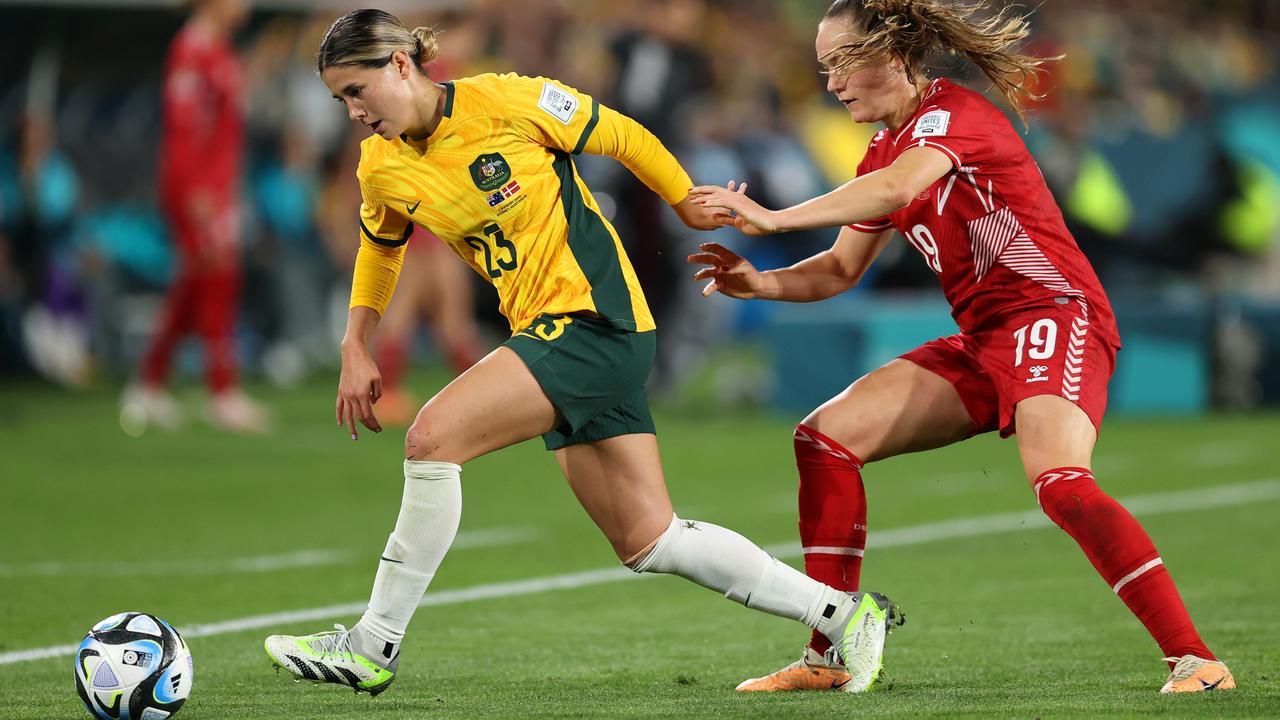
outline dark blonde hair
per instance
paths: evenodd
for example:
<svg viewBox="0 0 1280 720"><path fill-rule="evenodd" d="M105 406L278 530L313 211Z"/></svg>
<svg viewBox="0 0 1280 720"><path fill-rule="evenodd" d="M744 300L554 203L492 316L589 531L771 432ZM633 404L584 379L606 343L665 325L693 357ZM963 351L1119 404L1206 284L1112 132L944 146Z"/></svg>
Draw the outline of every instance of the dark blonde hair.
<svg viewBox="0 0 1280 720"><path fill-rule="evenodd" d="M1025 123L1024 101L1043 99L1033 90L1034 82L1044 63L1062 58L1040 58L1020 53L1016 50L1031 32L1026 17L1015 13L1012 5L984 20L972 18L983 6L928 0L835 0L824 15L824 20L843 20L849 22L861 37L856 41L839 46L822 59L833 72L849 72L885 56L897 58L902 62L907 79L914 84L923 71L928 56L934 52L944 52L964 57L981 69Z"/></svg>
<svg viewBox="0 0 1280 720"><path fill-rule="evenodd" d="M317 56L317 71L322 72L330 66L351 66L379 68L387 64L395 51L404 50L420 68L438 58L439 51L434 29L427 27L417 27L410 31L394 15L378 9L363 9L350 12L336 20L323 37Z"/></svg>

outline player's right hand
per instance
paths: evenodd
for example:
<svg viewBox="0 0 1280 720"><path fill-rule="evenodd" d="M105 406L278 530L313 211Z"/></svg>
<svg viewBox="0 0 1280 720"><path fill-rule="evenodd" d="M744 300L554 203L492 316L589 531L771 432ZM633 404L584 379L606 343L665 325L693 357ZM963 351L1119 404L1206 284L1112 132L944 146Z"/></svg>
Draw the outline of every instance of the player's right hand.
<svg viewBox="0 0 1280 720"><path fill-rule="evenodd" d="M373 406L382 395L382 378L376 365L365 347L349 348L345 345L342 352L342 363L335 410L338 426L347 425L352 440L358 440L356 420L374 432L381 432L382 428L374 413Z"/></svg>
<svg viewBox="0 0 1280 720"><path fill-rule="evenodd" d="M717 291L728 296L743 299L752 299L760 297L760 292L764 285L762 275L749 261L717 243L703 243L699 245L701 252L689 255L686 260L691 264L703 264L708 266L701 269L693 276L695 280L711 280L702 290L702 296L706 297Z"/></svg>

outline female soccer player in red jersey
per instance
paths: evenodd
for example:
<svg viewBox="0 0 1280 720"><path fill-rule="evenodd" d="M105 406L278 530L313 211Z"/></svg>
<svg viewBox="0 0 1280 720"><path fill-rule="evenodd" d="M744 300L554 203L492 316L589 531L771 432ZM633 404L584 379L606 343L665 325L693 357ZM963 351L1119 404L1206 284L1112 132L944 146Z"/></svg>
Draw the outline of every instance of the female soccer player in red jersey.
<svg viewBox="0 0 1280 720"><path fill-rule="evenodd" d="M703 293L802 302L825 299L853 287L896 230L904 235L939 279L961 333L927 343L868 374L810 414L795 430L794 446L800 475L799 512L807 573L845 591L856 589L866 538L866 502L860 473L865 463L909 452L941 447L992 429L1016 435L1023 465L1041 509L1076 541L1105 581L1151 633L1173 669L1162 693L1234 688L1234 679L1199 638L1167 570L1146 532L1126 510L1098 487L1090 470L1091 456L1105 409L1107 385L1120 344L1112 310L1095 274L1067 230L1035 162L1007 118L980 94L923 74L924 59L933 51L951 51L976 63L1021 115L1020 103L1041 62L1012 49L1028 34L1026 20L1007 11L981 22L967 9L932 0L836 0L818 27L815 51L828 76L827 89L845 105L855 122L883 122L853 180L828 194L782 211L766 211L736 188L695 188L696 201L718 211L722 221L752 235L845 225L832 248L788 268L763 272L722 246L708 242L689 262L707 264L694 277L711 280ZM768 676L746 681L740 691L828 688L845 676L842 669L822 660L827 641L815 634L801 660Z"/></svg>
<svg viewBox="0 0 1280 720"><path fill-rule="evenodd" d="M148 349L141 361L139 383L126 391L122 409L140 412L148 422L170 427L179 422L178 405L164 388L177 345L187 333L197 333L203 341L211 395L210 418L216 425L235 432L252 433L267 429L267 413L238 388L233 332L240 295L239 199L242 170L244 72L231 44L231 35L247 19L249 6L246 0L199 0L190 19L174 39L166 61L162 95L164 120L160 152L159 195L178 256L177 276L168 291L163 312Z"/></svg>

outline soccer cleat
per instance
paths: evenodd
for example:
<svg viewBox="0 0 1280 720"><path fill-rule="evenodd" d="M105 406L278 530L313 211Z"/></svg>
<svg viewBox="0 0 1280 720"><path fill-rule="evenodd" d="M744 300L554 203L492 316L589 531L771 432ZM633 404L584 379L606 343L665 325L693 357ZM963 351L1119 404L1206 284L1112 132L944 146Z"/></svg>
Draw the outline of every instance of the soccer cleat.
<svg viewBox="0 0 1280 720"><path fill-rule="evenodd" d="M1207 660L1191 655L1185 655L1180 658L1165 658L1166 661L1175 663L1167 681L1161 689L1160 693L1205 692L1215 690L1230 690L1236 687L1232 674L1224 663L1214 660Z"/></svg>
<svg viewBox="0 0 1280 720"><path fill-rule="evenodd" d="M800 659L783 668L763 677L749 679L738 685L735 689L741 692L775 692L805 690L843 690L852 678L845 668L835 657L834 648L829 649L825 655L818 653L807 645Z"/></svg>
<svg viewBox="0 0 1280 720"><path fill-rule="evenodd" d="M882 679L883 671L883 656L885 640L891 629L904 624L905 618L898 606L885 596L875 592L854 592L849 595L857 605L847 624L839 643L839 657L850 676L850 681L838 689L847 692L862 692L869 689Z"/></svg>
<svg viewBox="0 0 1280 720"><path fill-rule="evenodd" d="M223 391L214 395L210 400L208 411L209 420L216 427L233 433L245 435L263 434L270 430L271 424L269 414L265 408L242 391L237 389Z"/></svg>
<svg viewBox="0 0 1280 720"><path fill-rule="evenodd" d="M385 390L378 400L375 407L377 416L384 427L407 427L413 422L422 404L416 397L406 391L394 389Z"/></svg>
<svg viewBox="0 0 1280 720"><path fill-rule="evenodd" d="M384 642L382 651L370 650L367 646L376 646L379 641L357 628L347 629L341 625L335 625L336 630L303 636L272 635L265 640L264 647L273 664L288 671L298 680L303 679L318 683L334 683L351 687L358 693L363 691L375 696L386 690L394 680L399 658L398 646Z"/></svg>
<svg viewBox="0 0 1280 720"><path fill-rule="evenodd" d="M120 402L120 423L125 432L133 436L141 436L148 428L155 428L165 431L174 431L180 429L184 421L182 407L172 394L161 387L143 384L132 385L125 389Z"/></svg>
<svg viewBox="0 0 1280 720"><path fill-rule="evenodd" d="M883 682L883 652L886 635L894 628L905 623L905 617L897 605L881 594L857 592L848 594L856 606L841 635L840 642L821 655L807 646L801 659L767 676L744 681L735 689L746 692L770 692L804 690L829 690L847 692L863 692Z"/></svg>

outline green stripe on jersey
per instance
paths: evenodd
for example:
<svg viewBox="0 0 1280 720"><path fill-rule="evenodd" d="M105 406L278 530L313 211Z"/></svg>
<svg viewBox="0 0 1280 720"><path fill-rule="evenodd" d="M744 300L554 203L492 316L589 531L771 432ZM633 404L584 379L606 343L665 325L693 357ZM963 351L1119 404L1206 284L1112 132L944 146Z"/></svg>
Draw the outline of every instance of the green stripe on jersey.
<svg viewBox="0 0 1280 720"><path fill-rule="evenodd" d="M561 198L568 226L568 245L591 288L591 294L596 310L611 325L620 329L633 331L637 328L629 289L622 268L617 246L603 219L588 207L575 182L575 168L571 156L561 151L553 151L553 165L561 184Z"/></svg>
<svg viewBox="0 0 1280 720"><path fill-rule="evenodd" d="M455 87L453 81L442 82L446 94L444 107L442 113L444 117L451 117L453 110L455 91Z"/></svg>
<svg viewBox="0 0 1280 720"><path fill-rule="evenodd" d="M591 116L572 152L573 155L578 155L582 153L588 140L598 123L599 119L599 101L593 99Z"/></svg>

